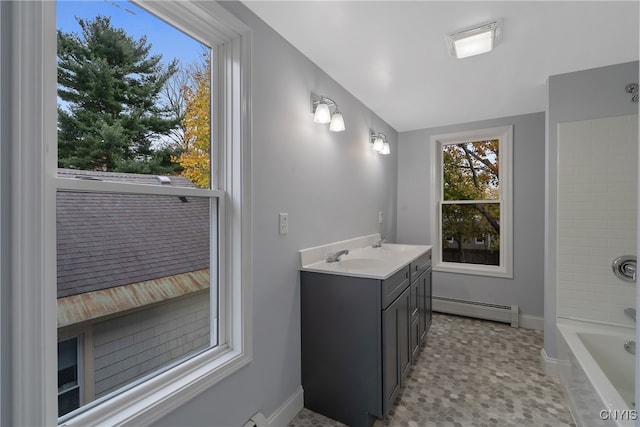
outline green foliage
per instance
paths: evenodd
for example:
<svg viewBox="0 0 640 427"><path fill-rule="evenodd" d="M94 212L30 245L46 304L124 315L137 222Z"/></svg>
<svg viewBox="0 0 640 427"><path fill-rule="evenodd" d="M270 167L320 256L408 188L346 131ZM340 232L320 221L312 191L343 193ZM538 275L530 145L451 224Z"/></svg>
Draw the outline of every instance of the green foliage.
<svg viewBox="0 0 640 427"><path fill-rule="evenodd" d="M465 258L464 254L463 243L475 241L475 238L484 238L486 250L499 250L500 220L500 211L499 204L493 202L499 200L499 140L494 140L482 141L448 145L443 148L442 156L443 166L443 196L445 201L478 201L477 203L463 204L442 204L443 247L447 248L449 244L444 238L448 237L454 240L459 253L458 257L463 263Z"/></svg>
<svg viewBox="0 0 640 427"><path fill-rule="evenodd" d="M99 16L92 20L77 19L81 29L81 34L58 32L58 94L64 104L58 107L58 158L60 167L94 170L115 171L145 170L149 173L166 173L179 171L179 166L171 161L172 152L168 147L158 146L157 141L177 126L180 120L167 109L159 106L159 95L168 79L176 72L176 60L165 66L161 64L161 55L150 55L151 46L144 37L134 40L121 29L112 27L109 17Z"/></svg>

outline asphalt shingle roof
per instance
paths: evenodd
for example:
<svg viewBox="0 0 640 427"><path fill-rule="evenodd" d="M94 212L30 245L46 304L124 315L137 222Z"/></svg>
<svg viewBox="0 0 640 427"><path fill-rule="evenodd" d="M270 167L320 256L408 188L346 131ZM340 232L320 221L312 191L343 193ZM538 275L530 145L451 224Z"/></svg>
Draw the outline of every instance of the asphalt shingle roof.
<svg viewBox="0 0 640 427"><path fill-rule="evenodd" d="M186 203L176 196L136 195L58 191L57 196L57 294L58 298L156 279L209 268L209 243L210 235L208 198L188 196ZM161 184L155 176L117 173L59 170L59 176L78 177L149 184L194 187L189 181L182 177L170 176L171 184Z"/></svg>

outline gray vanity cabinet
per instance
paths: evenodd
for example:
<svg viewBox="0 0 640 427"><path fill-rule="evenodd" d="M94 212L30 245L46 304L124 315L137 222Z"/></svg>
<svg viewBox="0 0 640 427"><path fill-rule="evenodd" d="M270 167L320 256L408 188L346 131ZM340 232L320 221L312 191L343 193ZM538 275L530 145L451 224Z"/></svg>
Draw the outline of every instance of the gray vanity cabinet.
<svg viewBox="0 0 640 427"><path fill-rule="evenodd" d="M305 407L353 427L370 427L376 419L386 416L403 384L411 365L413 345L411 328L415 321L416 340L420 337L420 314L425 305L417 300L425 294L417 279L426 271L422 261L417 270L418 276L413 275L412 264L403 267L385 280L346 276L308 271L301 271L301 327L302 381ZM414 298L412 282L416 285L416 293Z"/></svg>

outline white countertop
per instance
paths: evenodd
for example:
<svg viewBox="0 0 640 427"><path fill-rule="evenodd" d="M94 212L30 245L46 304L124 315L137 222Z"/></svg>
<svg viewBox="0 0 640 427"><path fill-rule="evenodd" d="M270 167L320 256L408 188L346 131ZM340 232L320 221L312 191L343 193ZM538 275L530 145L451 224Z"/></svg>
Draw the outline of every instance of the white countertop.
<svg viewBox="0 0 640 427"><path fill-rule="evenodd" d="M301 264L301 271L307 271L356 277L379 279L383 280L389 277L402 268L430 250L432 246L424 245L411 245L383 243L381 247L375 248L370 246L359 248L349 248L349 254L343 255L339 261L331 263L326 262L323 258L320 262L316 259L305 265ZM332 246L331 253L343 248L333 249L337 246Z"/></svg>

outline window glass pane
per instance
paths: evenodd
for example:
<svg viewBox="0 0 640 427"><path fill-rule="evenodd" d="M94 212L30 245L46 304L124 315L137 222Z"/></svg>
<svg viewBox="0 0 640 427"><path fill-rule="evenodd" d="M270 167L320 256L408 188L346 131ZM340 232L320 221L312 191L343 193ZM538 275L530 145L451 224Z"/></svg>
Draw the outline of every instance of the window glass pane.
<svg viewBox="0 0 640 427"><path fill-rule="evenodd" d="M79 383L78 338L74 338L68 339L58 342L58 395L59 417L73 410L77 409L80 405L80 390Z"/></svg>
<svg viewBox="0 0 640 427"><path fill-rule="evenodd" d="M76 409L80 406L80 389L77 387L58 395L58 417L62 416Z"/></svg>
<svg viewBox="0 0 640 427"><path fill-rule="evenodd" d="M59 190L56 197L57 219L57 285L58 329L61 335L80 328L85 336L83 352L90 361L85 368L93 371L79 373L79 378L85 378L85 403L98 399L215 345L217 331L209 326L217 323L217 283L210 281L217 276L211 273L211 228L212 200L206 197L120 194L63 191ZM59 364L67 363L67 357L59 357Z"/></svg>
<svg viewBox="0 0 640 427"><path fill-rule="evenodd" d="M141 175L164 176L184 175L192 185L210 189L211 103L211 52L209 48L130 2L111 0L107 1L61 1L57 3L58 47L58 166L64 176L74 176L77 170L113 172L136 174L136 182L145 183L149 179Z"/></svg>
<svg viewBox="0 0 640 427"><path fill-rule="evenodd" d="M442 150L443 194L443 200L494 200L499 199L499 139L457 144L444 145Z"/></svg>
<svg viewBox="0 0 640 427"><path fill-rule="evenodd" d="M496 203L473 203L471 204L442 204L442 261L447 262L493 265L499 266L500 262L500 205Z"/></svg>
<svg viewBox="0 0 640 427"><path fill-rule="evenodd" d="M77 356L77 338L73 338L68 340L62 341L58 343L58 369L59 371L70 367L74 367L78 363Z"/></svg>

